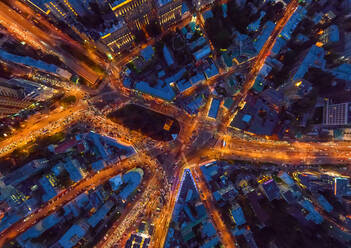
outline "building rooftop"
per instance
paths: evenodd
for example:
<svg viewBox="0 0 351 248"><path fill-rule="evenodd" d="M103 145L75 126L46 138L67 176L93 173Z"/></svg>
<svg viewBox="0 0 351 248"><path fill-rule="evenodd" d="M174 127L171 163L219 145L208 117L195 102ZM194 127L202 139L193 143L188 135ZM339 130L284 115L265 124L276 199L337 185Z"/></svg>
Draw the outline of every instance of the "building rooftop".
<svg viewBox="0 0 351 248"><path fill-rule="evenodd" d="M313 45L308 51L301 64L299 64L295 73L292 79L293 81L301 79L304 77L310 67L313 67L323 69L325 68L326 62L324 58L325 54L325 52L323 48Z"/></svg>
<svg viewBox="0 0 351 248"><path fill-rule="evenodd" d="M137 168L126 173L122 178L124 184L126 184L126 186L120 191L119 196L123 199L121 200L126 200L139 185L141 183L144 173L142 169L138 168Z"/></svg>
<svg viewBox="0 0 351 248"><path fill-rule="evenodd" d="M113 191L114 191L118 190L121 185L123 184L122 177L120 174L110 179L109 182Z"/></svg>
<svg viewBox="0 0 351 248"><path fill-rule="evenodd" d="M101 159L101 160L96 161L92 163L92 168L95 172L98 171L102 170L105 166L105 162Z"/></svg>
<svg viewBox="0 0 351 248"><path fill-rule="evenodd" d="M157 83L155 87L151 87L149 83L142 81L136 82L135 86L135 90L136 89L140 91L151 95L157 97L161 98L165 100L170 101L175 97L175 93L169 84L166 83L160 80L157 80Z"/></svg>
<svg viewBox="0 0 351 248"><path fill-rule="evenodd" d="M174 0L158 0L156 1L158 5L158 7L161 7L168 4L172 2Z"/></svg>
<svg viewBox="0 0 351 248"><path fill-rule="evenodd" d="M211 10L208 10L203 13L202 14L203 18L206 20L210 18L213 18L214 16Z"/></svg>
<svg viewBox="0 0 351 248"><path fill-rule="evenodd" d="M148 61L152 59L150 58L152 58L154 54L154 50L152 46L150 45L149 45L140 52L142 57L143 57L145 61Z"/></svg>
<svg viewBox="0 0 351 248"><path fill-rule="evenodd" d="M332 212L333 208L333 206L327 201L323 195L319 195L317 199L317 200L319 204L325 211L329 213Z"/></svg>
<svg viewBox="0 0 351 248"><path fill-rule="evenodd" d="M25 246L25 242L34 238L37 238L47 230L59 223L62 219L62 218L55 213L53 213L37 223L37 224L33 226L23 233L18 236L16 240L23 246Z"/></svg>
<svg viewBox="0 0 351 248"><path fill-rule="evenodd" d="M71 248L75 246L86 234L89 228L87 224L83 223L79 224L75 224L60 238L58 242L62 247L67 248Z"/></svg>
<svg viewBox="0 0 351 248"><path fill-rule="evenodd" d="M218 75L219 72L218 69L214 63L211 63L209 67L205 69L204 73L205 73L207 79L211 79L210 78L215 76Z"/></svg>
<svg viewBox="0 0 351 248"><path fill-rule="evenodd" d="M40 159L38 160L34 160L17 169L9 174L3 178L2 179L3 182L7 185L11 185L15 186L19 184L42 170L47 166L48 160L44 159Z"/></svg>
<svg viewBox="0 0 351 248"><path fill-rule="evenodd" d="M173 56L166 45L164 45L163 48L163 52L164 58L168 66L172 66L175 63L174 60Z"/></svg>
<svg viewBox="0 0 351 248"><path fill-rule="evenodd" d="M10 62L21 64L29 66L48 72L52 73L56 73L58 69L58 67L52 64L48 64L42 61L33 59L33 58L27 56L25 57L12 54L0 49L0 58Z"/></svg>
<svg viewBox="0 0 351 248"><path fill-rule="evenodd" d="M280 36L281 36L287 40L289 40L291 39L291 35L299 23L300 23L307 13L307 10L301 6L300 5L297 9L286 24L282 30Z"/></svg>
<svg viewBox="0 0 351 248"><path fill-rule="evenodd" d="M236 225L242 225L246 223L246 220L243 212L241 207L237 204L233 206L230 211L234 222L235 222Z"/></svg>
<svg viewBox="0 0 351 248"><path fill-rule="evenodd" d="M104 219L107 214L111 209L114 205L114 203L110 200L109 200L94 213L87 221L90 226L94 228L95 228L98 223L102 220Z"/></svg>
<svg viewBox="0 0 351 248"><path fill-rule="evenodd" d="M196 61L198 61L206 57L211 54L211 49L209 45L208 44L206 45L197 51L193 53L193 55Z"/></svg>
<svg viewBox="0 0 351 248"><path fill-rule="evenodd" d="M270 36L273 31L275 27L275 25L273 22L269 21L264 25L264 26L262 31L254 43L254 46L257 52L260 52L263 46Z"/></svg>
<svg viewBox="0 0 351 248"><path fill-rule="evenodd" d="M275 199L278 199L279 197L280 192L278 187L276 183L273 179L270 180L265 182L259 185L262 187L263 191L270 202L271 201Z"/></svg>
<svg viewBox="0 0 351 248"><path fill-rule="evenodd" d="M208 117L210 117L216 119L218 112L220 104L220 100L215 98L214 98L211 103L211 105L208 113Z"/></svg>
<svg viewBox="0 0 351 248"><path fill-rule="evenodd" d="M84 178L83 177L82 169L81 169L79 164L77 160L68 160L64 165L64 167L69 174L70 177L72 181L77 182Z"/></svg>

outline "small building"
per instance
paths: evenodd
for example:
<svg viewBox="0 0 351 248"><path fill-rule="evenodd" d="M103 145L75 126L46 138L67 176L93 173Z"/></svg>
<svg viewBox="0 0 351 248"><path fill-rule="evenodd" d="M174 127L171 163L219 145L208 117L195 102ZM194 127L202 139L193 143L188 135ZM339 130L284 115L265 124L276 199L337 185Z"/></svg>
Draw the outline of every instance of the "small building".
<svg viewBox="0 0 351 248"><path fill-rule="evenodd" d="M335 178L334 179L334 195L338 197L341 197L345 195L348 191L349 178L341 177L337 177Z"/></svg>
<svg viewBox="0 0 351 248"><path fill-rule="evenodd" d="M242 225L246 223L246 220L243 212L242 209L239 204L236 204L231 208L230 213L235 224L239 226L240 225Z"/></svg>
<svg viewBox="0 0 351 248"><path fill-rule="evenodd" d="M319 204L327 213L331 213L333 209L333 206L327 201L323 195L319 195L317 199L317 200Z"/></svg>
<svg viewBox="0 0 351 248"><path fill-rule="evenodd" d="M139 168L137 168L126 173L122 178L123 182L126 186L120 191L119 196L124 202L133 192L134 192L141 182L144 174L143 170Z"/></svg>
<svg viewBox="0 0 351 248"><path fill-rule="evenodd" d="M315 209L313 205L309 200L304 199L300 201L299 200L299 204L308 212L306 216L305 215L306 220L314 222L316 224L321 224L323 221L324 220L320 213L317 211Z"/></svg>
<svg viewBox="0 0 351 248"><path fill-rule="evenodd" d="M75 224L60 238L58 242L59 244L60 245L65 248L71 248L75 246L86 234L89 229L89 225L87 223L83 222L82 222L78 224Z"/></svg>
<svg viewBox="0 0 351 248"><path fill-rule="evenodd" d="M209 45L208 44L206 45L200 49L193 53L194 58L197 62L198 61L207 57L211 54L211 49Z"/></svg>
<svg viewBox="0 0 351 248"><path fill-rule="evenodd" d="M208 10L204 12L203 11L202 15L205 20L209 19L214 17L212 10Z"/></svg>
<svg viewBox="0 0 351 248"><path fill-rule="evenodd" d="M269 21L264 25L262 32L254 42L254 46L257 52L260 52L262 48L265 43L269 38L275 27L275 25L273 22Z"/></svg>
<svg viewBox="0 0 351 248"><path fill-rule="evenodd" d="M45 231L51 228L57 224L62 221L62 217L58 216L55 212L40 221L35 225L30 228L26 231L19 235L16 239L17 242L23 247L31 247L28 245L32 245L30 241L33 239L40 237Z"/></svg>
<svg viewBox="0 0 351 248"><path fill-rule="evenodd" d="M204 73L205 73L207 79L209 79L217 75L218 75L219 72L215 64L212 62L209 67L205 69Z"/></svg>
<svg viewBox="0 0 351 248"><path fill-rule="evenodd" d="M255 21L251 23L247 26L247 30L251 32L257 32L260 26L262 18L266 15L266 12L265 11L261 11L260 13L260 17Z"/></svg>
<svg viewBox="0 0 351 248"><path fill-rule="evenodd" d="M144 60L147 62L151 60L154 54L154 50L152 46L150 45L148 46L142 50L141 51L140 53Z"/></svg>
<svg viewBox="0 0 351 248"><path fill-rule="evenodd" d="M157 80L157 82L155 86L151 87L150 84L150 83L142 81L136 82L135 86L135 90L136 89L142 92L165 100L170 101L175 97L175 93L171 86L167 83L161 80Z"/></svg>
<svg viewBox="0 0 351 248"><path fill-rule="evenodd" d="M92 169L96 172L101 170L105 168L105 163L101 158L100 160L93 162L91 166L92 166Z"/></svg>
<svg viewBox="0 0 351 248"><path fill-rule="evenodd" d="M120 174L110 179L109 182L113 191L114 191L118 190L123 183L122 178L122 177Z"/></svg>
<svg viewBox="0 0 351 248"><path fill-rule="evenodd" d="M104 219L107 214L111 209L114 205L113 201L109 200L94 213L87 221L88 223L91 227L95 228L98 223L102 220Z"/></svg>
<svg viewBox="0 0 351 248"><path fill-rule="evenodd" d="M311 67L322 69L323 71L326 65L326 60L324 59L325 53L324 49L315 45L313 45L307 52L304 57L302 61L298 61L294 67L292 71L292 81L295 81L303 79L303 78L308 71Z"/></svg>
<svg viewBox="0 0 351 248"><path fill-rule="evenodd" d="M42 197L42 200L45 202L49 201L51 199L56 196L57 192L56 188L55 187L57 184L55 176L54 176L51 174L47 174L39 179L39 183L42 187L45 193Z"/></svg>
<svg viewBox="0 0 351 248"><path fill-rule="evenodd" d="M300 6L297 9L288 21L282 30L280 34L284 39L289 40L291 39L291 36L294 31L299 23L300 23L307 13L307 11L304 7Z"/></svg>
<svg viewBox="0 0 351 248"><path fill-rule="evenodd" d="M68 172L71 180L75 182L79 182L84 176L82 169L78 163L78 161L76 160L70 160L65 163L64 162L64 167L67 172Z"/></svg>
<svg viewBox="0 0 351 248"><path fill-rule="evenodd" d="M285 183L289 186L293 186L295 184L293 179L289 176L287 172L281 171L278 175L279 178Z"/></svg>
<svg viewBox="0 0 351 248"><path fill-rule="evenodd" d="M164 45L163 48L163 55L166 62L168 66L172 66L175 62L173 56L170 51L166 45Z"/></svg>
<svg viewBox="0 0 351 248"><path fill-rule="evenodd" d="M260 183L260 187L264 194L265 194L269 201L271 201L275 199L279 199L280 195L280 191L276 183L273 179L270 180L265 182L261 184Z"/></svg>
<svg viewBox="0 0 351 248"><path fill-rule="evenodd" d="M214 119L216 119L218 112L220 104L220 100L215 98L213 98L211 104L208 114L208 117L210 117Z"/></svg>
<svg viewBox="0 0 351 248"><path fill-rule="evenodd" d="M319 39L324 45L328 46L333 45L339 42L340 40L340 36L339 29L337 25L332 25L325 29L324 31L322 35L321 35Z"/></svg>

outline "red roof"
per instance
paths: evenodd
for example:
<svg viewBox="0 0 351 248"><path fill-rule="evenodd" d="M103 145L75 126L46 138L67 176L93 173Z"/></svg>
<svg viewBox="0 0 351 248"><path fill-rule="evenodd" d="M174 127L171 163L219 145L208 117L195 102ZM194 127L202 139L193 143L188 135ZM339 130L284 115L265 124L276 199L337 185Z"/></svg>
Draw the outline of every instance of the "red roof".
<svg viewBox="0 0 351 248"><path fill-rule="evenodd" d="M55 148L55 153L62 153L69 149L73 147L77 144L77 140L75 138L70 140L69 140L61 144Z"/></svg>

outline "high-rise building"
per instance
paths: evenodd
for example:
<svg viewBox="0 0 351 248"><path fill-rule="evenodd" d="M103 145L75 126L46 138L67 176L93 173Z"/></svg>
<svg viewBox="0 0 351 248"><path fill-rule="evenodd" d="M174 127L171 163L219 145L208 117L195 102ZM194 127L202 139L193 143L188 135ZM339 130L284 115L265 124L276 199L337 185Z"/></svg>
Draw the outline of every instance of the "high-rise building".
<svg viewBox="0 0 351 248"><path fill-rule="evenodd" d="M156 0L156 3L157 17L160 25L165 28L172 24L173 24L181 19L182 11L182 0Z"/></svg>
<svg viewBox="0 0 351 248"><path fill-rule="evenodd" d="M331 104L328 102L325 107L324 115L324 119L323 121L324 125L331 126L343 126L350 125L351 123L351 103L347 103Z"/></svg>
<svg viewBox="0 0 351 248"><path fill-rule="evenodd" d="M202 10L200 9L206 6L210 5L214 3L214 0L192 0L192 3L195 9L198 10Z"/></svg>
<svg viewBox="0 0 351 248"><path fill-rule="evenodd" d="M32 1L27 0L28 3L33 6L37 9L43 12L48 15L51 14L57 18L59 20L64 21L68 21L73 20L78 16L83 16L88 13L89 0L30 0Z"/></svg>
<svg viewBox="0 0 351 248"><path fill-rule="evenodd" d="M6 83L8 81L5 79L0 79L0 118L5 117L8 115L14 114L18 112L22 109L28 107L32 102L31 100L25 99L24 89L17 87L12 87Z"/></svg>
<svg viewBox="0 0 351 248"><path fill-rule="evenodd" d="M131 47L135 39L135 37L131 32L129 28L125 23L123 19L120 19L118 24L107 30L106 29L104 33L101 33L100 41L104 44L112 51L116 53L117 53L122 50Z"/></svg>
<svg viewBox="0 0 351 248"><path fill-rule="evenodd" d="M153 7L152 0L115 0L110 6L113 11L118 19L123 18L131 30L136 30L134 29L141 30L144 25L148 25L153 16L152 13Z"/></svg>
<svg viewBox="0 0 351 248"><path fill-rule="evenodd" d="M332 25L330 26L324 30L323 34L321 35L319 39L323 44L327 46L332 45L334 45L340 41L340 34L339 29L337 25Z"/></svg>
<svg viewBox="0 0 351 248"><path fill-rule="evenodd" d="M348 189L349 180L348 178L340 177L336 177L334 180L334 192L335 196L340 197L344 196L347 193Z"/></svg>

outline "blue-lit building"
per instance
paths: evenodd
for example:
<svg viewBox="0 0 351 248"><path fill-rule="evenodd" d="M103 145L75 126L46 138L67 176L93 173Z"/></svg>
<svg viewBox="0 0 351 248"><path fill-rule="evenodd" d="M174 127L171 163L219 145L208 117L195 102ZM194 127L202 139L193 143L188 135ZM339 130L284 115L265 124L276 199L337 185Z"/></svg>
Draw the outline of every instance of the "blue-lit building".
<svg viewBox="0 0 351 248"><path fill-rule="evenodd" d="M48 15L53 15L56 19L70 23L74 22L78 16L82 17L89 14L89 2L93 1L73 0L32 0L28 1L35 9L40 11Z"/></svg>
<svg viewBox="0 0 351 248"><path fill-rule="evenodd" d="M114 177L109 180L109 182L113 191L114 191L118 190L123 183L122 178L122 176L120 175L118 175Z"/></svg>
<svg viewBox="0 0 351 248"><path fill-rule="evenodd" d="M233 220L236 225L242 225L246 223L246 220L243 212L242 209L239 204L235 204L231 209L230 212Z"/></svg>
<svg viewBox="0 0 351 248"><path fill-rule="evenodd" d="M166 28L171 25L181 20L182 14L182 0L155 0L155 5L157 14L157 18L159 23L161 27Z"/></svg>
<svg viewBox="0 0 351 248"><path fill-rule="evenodd" d="M280 36L287 40L290 40L293 32L296 28L299 23L300 23L307 13L307 11L304 7L300 6L297 9L286 24L282 30Z"/></svg>
<svg viewBox="0 0 351 248"><path fill-rule="evenodd" d="M335 178L334 179L334 195L338 197L341 197L345 195L348 191L349 179L344 177L337 177Z"/></svg>
<svg viewBox="0 0 351 248"><path fill-rule="evenodd" d="M273 22L269 21L264 25L263 29L260 34L256 39L254 42L254 46L257 52L260 52L263 46L269 38L275 27L275 25Z"/></svg>
<svg viewBox="0 0 351 248"><path fill-rule="evenodd" d="M163 47L163 55L166 62L168 66L172 66L175 62L173 56L170 51L168 47L165 44Z"/></svg>
<svg viewBox="0 0 351 248"><path fill-rule="evenodd" d="M76 160L68 160L64 165L65 170L67 171L69 175L71 180L75 182L79 182L84 176L84 174L81 167L80 166L78 161Z"/></svg>
<svg viewBox="0 0 351 248"><path fill-rule="evenodd" d="M209 79L217 75L218 75L219 72L217 67L216 66L212 60L209 64L209 68L208 66L204 71L204 75L205 74L207 79Z"/></svg>
<svg viewBox="0 0 351 248"><path fill-rule="evenodd" d="M210 117L214 119L216 119L218 112L220 104L220 100L215 98L213 98L208 114L208 117Z"/></svg>
<svg viewBox="0 0 351 248"><path fill-rule="evenodd" d="M96 172L101 170L105 167L105 163L102 159L97 161L96 161L92 163L92 169Z"/></svg>
<svg viewBox="0 0 351 248"><path fill-rule="evenodd" d="M313 45L308 51L302 61L297 62L297 64L293 70L292 73L292 79L293 81L297 80L302 79L307 72L311 67L318 68L323 70L325 68L326 62L324 58L325 54L325 52L323 48Z"/></svg>
<svg viewBox="0 0 351 248"><path fill-rule="evenodd" d="M278 176L281 180L289 186L293 186L295 184L294 181L287 172L283 172L283 171L279 173Z"/></svg>
<svg viewBox="0 0 351 248"><path fill-rule="evenodd" d="M300 201L299 200L299 204L308 212L306 216L305 215L306 220L310 221L316 224L321 224L324 220L324 219L318 211L316 211L316 210L311 202L311 201L304 199Z"/></svg>
<svg viewBox="0 0 351 248"><path fill-rule="evenodd" d="M255 32L258 31L259 28L261 23L262 18L266 15L266 12L265 11L261 11L260 13L260 17L255 21L251 23L247 26L247 30L251 32Z"/></svg>
<svg viewBox="0 0 351 248"><path fill-rule="evenodd" d="M56 196L57 192L56 188L55 188L57 184L56 180L57 180L55 176L51 174L48 174L39 179L39 183L44 191L46 193L42 196L42 200L45 202L46 202Z"/></svg>
<svg viewBox="0 0 351 248"><path fill-rule="evenodd" d="M264 194L265 194L269 201L271 201L275 199L279 199L280 195L280 191L276 183L273 179L270 180L265 182L261 184L260 183L260 187Z"/></svg>
<svg viewBox="0 0 351 248"><path fill-rule="evenodd" d="M340 34L339 29L337 25L332 25L330 26L324 30L323 34L320 36L320 40L324 45L328 46L333 45L339 42L340 40Z"/></svg>
<svg viewBox="0 0 351 248"><path fill-rule="evenodd" d="M200 49L193 53L194 58L197 62L198 61L202 59L207 58L211 53L211 49L209 45L208 44L206 45Z"/></svg>
<svg viewBox="0 0 351 248"><path fill-rule="evenodd" d="M323 195L319 195L317 199L318 203L326 212L331 213L333 210L333 206L327 201Z"/></svg>
<svg viewBox="0 0 351 248"><path fill-rule="evenodd" d="M150 61L152 58L154 54L154 50L152 46L150 45L148 46L142 50L141 51L140 53L144 60L146 61Z"/></svg>
<svg viewBox="0 0 351 248"><path fill-rule="evenodd" d="M71 248L73 247L85 236L89 229L89 225L83 221L81 223L72 225L63 236L59 239L58 244L65 248Z"/></svg>
<svg viewBox="0 0 351 248"><path fill-rule="evenodd" d="M87 222L91 227L95 228L99 222L103 220L108 213L114 205L114 203L110 200L109 200L98 209L92 216L88 218Z"/></svg>
<svg viewBox="0 0 351 248"><path fill-rule="evenodd" d="M161 80L157 80L157 84L154 86L152 88L148 82L140 81L135 83L135 89L136 89L142 92L168 101L174 100L172 99L175 97L175 93L171 86L165 82Z"/></svg>
<svg viewBox="0 0 351 248"><path fill-rule="evenodd" d="M124 201L134 192L141 182L144 174L143 170L139 168L132 170L123 175L122 179L125 186L123 187L119 193L119 197Z"/></svg>
<svg viewBox="0 0 351 248"><path fill-rule="evenodd" d="M26 247L31 248L38 247L39 244L32 241L32 239L35 239L39 237L47 230L51 228L56 225L62 221L62 217L59 216L55 213L53 213L37 223L37 224L33 226L26 231L19 235L16 239L16 240L22 247Z"/></svg>
<svg viewBox="0 0 351 248"><path fill-rule="evenodd" d="M3 178L2 179L3 183L7 185L10 185L15 186L36 174L45 169L48 163L48 161L44 159L39 159L41 160L34 160L17 169Z"/></svg>
<svg viewBox="0 0 351 248"><path fill-rule="evenodd" d="M53 74L56 76L62 77L66 79L70 79L71 75L69 72L52 64L49 64L40 60L37 60L27 56L21 56L14 54L9 53L1 49L0 50L0 58L7 61L35 68L44 72L48 73Z"/></svg>

